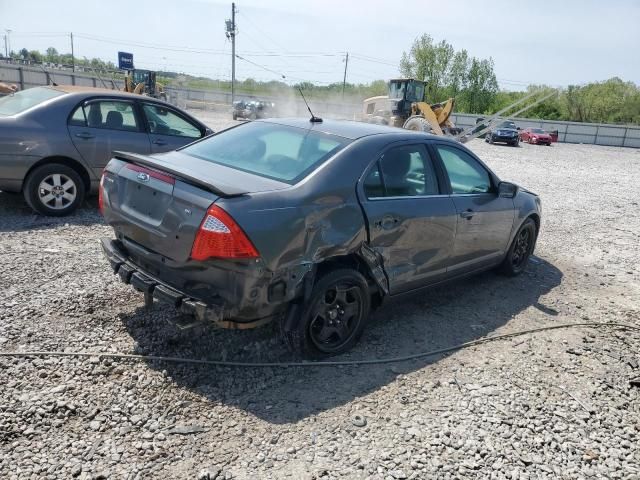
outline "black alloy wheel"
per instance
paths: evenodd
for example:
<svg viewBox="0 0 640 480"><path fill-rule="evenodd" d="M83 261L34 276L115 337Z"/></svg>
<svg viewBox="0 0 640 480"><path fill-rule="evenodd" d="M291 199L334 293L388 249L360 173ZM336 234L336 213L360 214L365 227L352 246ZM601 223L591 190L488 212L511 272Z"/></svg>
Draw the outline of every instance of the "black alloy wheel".
<svg viewBox="0 0 640 480"><path fill-rule="evenodd" d="M359 272L349 269L338 269L330 272L320 278L313 288L308 304L303 306L303 315L297 321L292 330L282 332L286 343L293 352L307 358L321 358L342 353L350 349L358 340L364 328L371 304L371 294L366 280Z"/></svg>
<svg viewBox="0 0 640 480"><path fill-rule="evenodd" d="M535 222L529 217L519 229L513 240L507 255L500 268L502 272L510 276L514 276L520 274L526 268L528 261L534 250L537 236L537 230Z"/></svg>
<svg viewBox="0 0 640 480"><path fill-rule="evenodd" d="M335 283L327 287L323 294L316 303L311 313L312 320L309 325L309 337L318 350L327 353L333 353L347 343L356 330L361 318L363 300L361 290L357 286L346 283Z"/></svg>

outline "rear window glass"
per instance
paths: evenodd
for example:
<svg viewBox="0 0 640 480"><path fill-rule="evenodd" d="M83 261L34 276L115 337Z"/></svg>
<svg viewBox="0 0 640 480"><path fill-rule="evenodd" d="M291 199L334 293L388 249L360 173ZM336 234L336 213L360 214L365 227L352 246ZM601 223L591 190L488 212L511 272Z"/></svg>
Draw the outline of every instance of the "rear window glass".
<svg viewBox="0 0 640 480"><path fill-rule="evenodd" d="M0 116L6 116L15 115L46 101L59 96L64 95L64 93L50 88L42 87L37 87L17 92L8 96L0 97Z"/></svg>
<svg viewBox="0 0 640 480"><path fill-rule="evenodd" d="M293 184L303 178L346 145L350 140L341 137L315 132L305 129L263 122L251 122L209 137L204 140L184 148L182 152L198 158L269 178Z"/></svg>

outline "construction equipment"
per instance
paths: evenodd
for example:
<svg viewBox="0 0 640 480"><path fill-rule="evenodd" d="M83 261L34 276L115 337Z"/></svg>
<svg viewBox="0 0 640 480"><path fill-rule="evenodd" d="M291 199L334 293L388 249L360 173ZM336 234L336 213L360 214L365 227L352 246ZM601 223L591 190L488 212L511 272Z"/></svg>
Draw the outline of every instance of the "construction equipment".
<svg viewBox="0 0 640 480"><path fill-rule="evenodd" d="M126 71L125 80L125 86L124 91L131 93L146 95L163 100L167 100L166 92L161 84L156 82L156 72L154 71L138 69L131 69Z"/></svg>
<svg viewBox="0 0 640 480"><path fill-rule="evenodd" d="M424 102L425 82L410 78L390 79L388 96L378 96L365 99L363 103L363 120L367 122L394 126L417 131L422 131L438 135L458 135L463 130L456 127L450 118L455 102L452 97L441 103L431 104Z"/></svg>

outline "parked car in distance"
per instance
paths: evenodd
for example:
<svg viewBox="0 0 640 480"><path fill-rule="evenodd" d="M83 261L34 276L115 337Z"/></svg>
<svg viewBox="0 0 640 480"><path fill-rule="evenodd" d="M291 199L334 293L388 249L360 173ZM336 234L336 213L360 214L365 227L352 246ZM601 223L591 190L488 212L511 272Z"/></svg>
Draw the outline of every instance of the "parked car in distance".
<svg viewBox="0 0 640 480"><path fill-rule="evenodd" d="M504 121L495 127L492 127L487 133L484 140L489 143L506 143L513 146L519 146L519 129L513 121Z"/></svg>
<svg viewBox="0 0 640 480"><path fill-rule="evenodd" d="M96 192L102 171L110 159L114 150L124 150L144 154L159 153L176 149L212 133L205 125L185 112L167 103L149 97L105 89L73 86L51 86L31 88L0 98L0 190L23 193L26 201L35 211L45 215L60 216L71 214L81 203L87 193Z"/></svg>
<svg viewBox="0 0 640 480"><path fill-rule="evenodd" d="M309 122L305 118L247 122L166 155L144 155L116 152L103 173L99 201L106 222L114 228L114 238L104 238L101 245L113 269L124 282L145 293L145 301L169 302L183 313L230 328L248 328L273 320L280 322L283 338L293 351L313 359L342 352L352 347L364 329L370 310L388 298L496 267L510 276L523 272L533 251L541 223L540 197L514 184L502 181L472 152L453 139L373 124L342 121Z"/></svg>
<svg viewBox="0 0 640 480"><path fill-rule="evenodd" d="M235 121L240 118L253 120L258 119L273 117L274 115L275 104L271 102L253 100L251 101L241 101L233 102L233 107L232 116Z"/></svg>
<svg viewBox="0 0 640 480"><path fill-rule="evenodd" d="M542 144L550 146L552 142L552 138L550 134L539 128L527 128L520 131L520 137L521 141L530 143L531 144Z"/></svg>

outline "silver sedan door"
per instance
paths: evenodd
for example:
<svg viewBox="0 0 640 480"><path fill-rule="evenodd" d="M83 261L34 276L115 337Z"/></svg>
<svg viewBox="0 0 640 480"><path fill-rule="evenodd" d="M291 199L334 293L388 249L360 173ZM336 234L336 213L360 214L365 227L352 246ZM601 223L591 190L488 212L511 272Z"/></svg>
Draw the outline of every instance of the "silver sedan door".
<svg viewBox="0 0 640 480"><path fill-rule="evenodd" d="M148 136L141 127L133 101L116 99L95 99L78 106L69 118L68 127L72 142L83 158L91 167L98 178L112 156L113 151L118 150L144 154L152 153Z"/></svg>

